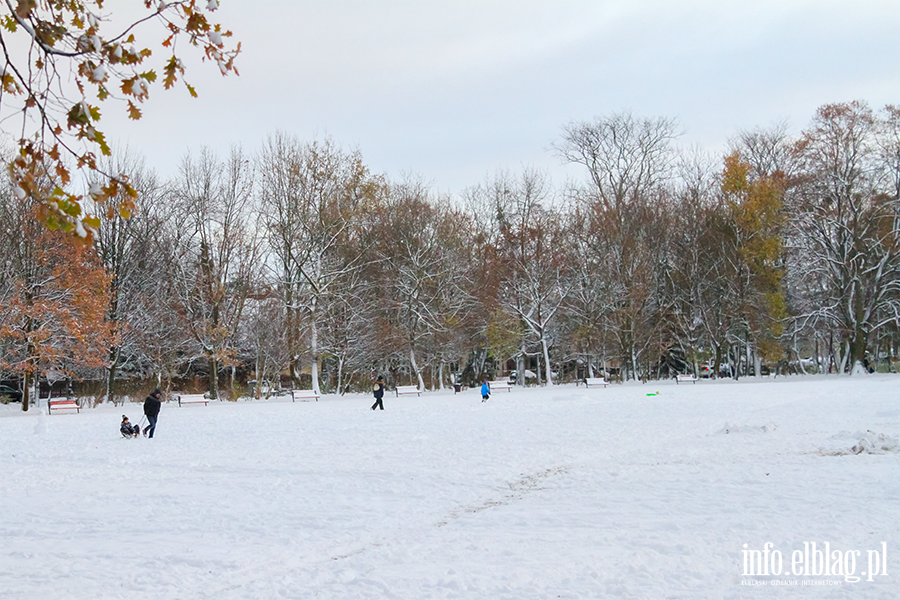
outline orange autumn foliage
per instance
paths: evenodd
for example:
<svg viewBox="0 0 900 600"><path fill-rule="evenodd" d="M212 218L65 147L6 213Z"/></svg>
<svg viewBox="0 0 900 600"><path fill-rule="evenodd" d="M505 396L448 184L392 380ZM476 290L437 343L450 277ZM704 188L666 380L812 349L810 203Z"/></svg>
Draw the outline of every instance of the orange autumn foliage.
<svg viewBox="0 0 900 600"><path fill-rule="evenodd" d="M50 370L62 375L73 375L78 369L104 367L109 346L114 340L113 328L106 315L110 279L90 246L69 244L62 233L46 231L38 237L31 269L11 283L4 312L0 317L0 340L5 350L0 357L0 368L27 376L26 380Z"/></svg>

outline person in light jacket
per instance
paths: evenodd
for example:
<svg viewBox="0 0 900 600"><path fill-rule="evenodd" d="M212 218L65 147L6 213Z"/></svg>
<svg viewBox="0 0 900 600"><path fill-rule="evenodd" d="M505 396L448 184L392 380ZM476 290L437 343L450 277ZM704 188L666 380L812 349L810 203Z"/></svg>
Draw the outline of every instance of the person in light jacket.
<svg viewBox="0 0 900 600"><path fill-rule="evenodd" d="M483 383L481 387L481 394L483 398L482 403L486 402L489 398L490 394L490 387L487 380L483 380Z"/></svg>

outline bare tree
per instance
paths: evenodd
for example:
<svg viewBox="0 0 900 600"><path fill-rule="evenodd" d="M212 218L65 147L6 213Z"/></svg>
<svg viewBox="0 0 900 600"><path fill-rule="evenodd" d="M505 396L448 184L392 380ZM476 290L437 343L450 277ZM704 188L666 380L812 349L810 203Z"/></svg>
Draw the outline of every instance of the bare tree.
<svg viewBox="0 0 900 600"><path fill-rule="evenodd" d="M671 145L677 136L675 120L663 118L635 118L628 111L596 119L592 122L574 122L563 127L563 140L554 146L557 153L564 161L585 166L592 185L590 189L594 194L593 201L600 204L604 210L613 210L620 214L627 205L647 195L664 180L668 177L674 156Z"/></svg>
<svg viewBox="0 0 900 600"><path fill-rule="evenodd" d="M233 337L240 323L247 296L256 288L256 278L260 272L260 246L257 239L255 220L251 210L252 193L249 163L239 148L233 148L227 161L219 161L209 150L203 149L196 160L188 154L183 160L174 191L178 204L179 228L176 246L180 253L177 291L188 318L191 333L208 363L210 394L212 398L219 398L218 369L234 360Z"/></svg>
<svg viewBox="0 0 900 600"><path fill-rule="evenodd" d="M424 389L422 356L431 348L429 359L435 359L435 338L453 329L471 305L465 272L459 272L460 255L467 247L465 219L447 204L433 200L423 182L412 180L394 186L377 227L381 237L377 250L381 259L377 272L381 300L381 323L390 345L396 352L404 354L420 389Z"/></svg>
<svg viewBox="0 0 900 600"><path fill-rule="evenodd" d="M264 213L269 246L276 257L279 281L287 311L287 326L291 331L292 353L292 380L297 383L300 352L299 329L302 321L308 331L308 345L311 356L312 388L319 393L320 329L332 303L339 300L335 295L336 289L346 276L362 266L365 247L361 246L354 230L360 223L360 216L367 204L378 198L384 188L380 178L371 175L358 152L346 153L338 149L331 140L301 144L297 139L277 133L269 138L258 162L261 177L259 194Z"/></svg>
<svg viewBox="0 0 900 600"><path fill-rule="evenodd" d="M665 213L668 193L664 187L671 177L675 156L672 145L676 136L675 121L668 119L637 119L626 112L588 122L570 124L564 128L563 139L555 148L563 160L586 166L590 184L575 192L583 207L583 219L589 219L587 229L592 232L594 252L603 259L607 273L607 285L615 302L612 307L609 332L617 338L622 360L627 368L626 376L637 376L638 365L644 362L643 352L652 346L659 330L657 294L664 283L662 273L665 263L664 241L666 229L658 218Z"/></svg>
<svg viewBox="0 0 900 600"><path fill-rule="evenodd" d="M550 358L551 332L561 308L572 286L568 248L562 217L547 206L551 200L549 180L536 171L527 171L518 179L499 176L493 185L495 206L500 234L499 249L504 267L499 295L499 304L510 314L519 319L539 344L546 372L547 385L554 385ZM524 384L522 369L517 369L518 383Z"/></svg>
<svg viewBox="0 0 900 600"><path fill-rule="evenodd" d="M159 219L166 211L164 190L152 172L147 169L142 158L127 151L121 155L111 159L104 169L110 172L129 172L132 185L137 192L141 208L129 218L125 218L119 211L109 210L109 206L97 203L87 208L100 221L94 239L97 252L111 279L107 314L116 334L115 343L109 348L105 396L108 401L116 402L116 379L121 369L143 376L142 369L148 362L142 345L146 303L145 295L158 292L166 278L157 249L157 243L164 230Z"/></svg>

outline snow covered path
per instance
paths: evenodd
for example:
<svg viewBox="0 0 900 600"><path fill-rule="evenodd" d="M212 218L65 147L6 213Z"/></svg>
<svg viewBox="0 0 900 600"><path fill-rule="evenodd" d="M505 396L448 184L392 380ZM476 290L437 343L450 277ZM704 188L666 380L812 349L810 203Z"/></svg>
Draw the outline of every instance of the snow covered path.
<svg viewBox="0 0 900 600"><path fill-rule="evenodd" d="M385 400L386 411L371 412L366 396L326 397L319 403L245 402L186 407L164 404L156 439L121 440L117 432L121 413L138 421L140 405L48 417L4 407L0 420L0 488L6 509L0 525L0 597L14 599L81 598L339 598L825 598L894 599L900 586L900 377L870 376L723 382L633 384L586 390L572 386L499 392L483 405L476 390ZM867 570L867 553L887 547L887 575L852 583L843 578L790 575L792 553L806 542L861 553L854 574ZM784 556L784 575L743 577L745 548L761 551L767 541ZM868 430L878 449L857 454L850 451ZM807 584L824 578L840 585Z"/></svg>

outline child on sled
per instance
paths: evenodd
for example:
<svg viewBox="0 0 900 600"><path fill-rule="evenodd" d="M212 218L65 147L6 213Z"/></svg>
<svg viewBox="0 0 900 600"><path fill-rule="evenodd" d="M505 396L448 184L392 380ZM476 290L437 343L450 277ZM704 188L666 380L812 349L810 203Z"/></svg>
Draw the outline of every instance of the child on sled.
<svg viewBox="0 0 900 600"><path fill-rule="evenodd" d="M120 431L125 438L130 438L139 436L141 432L139 426L131 424L127 416L123 415L122 418L122 422L120 426Z"/></svg>

